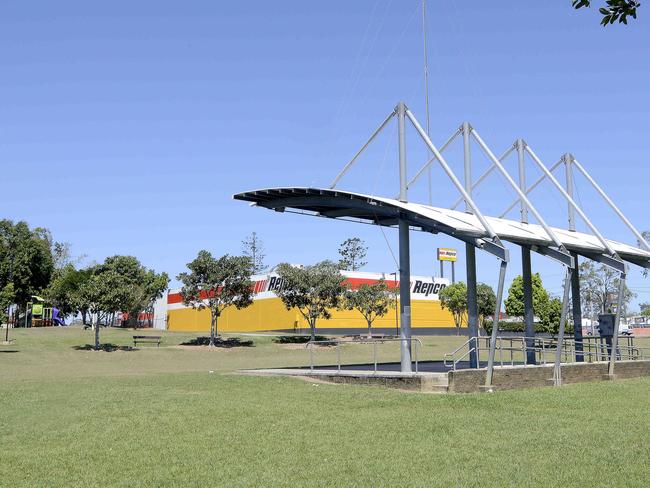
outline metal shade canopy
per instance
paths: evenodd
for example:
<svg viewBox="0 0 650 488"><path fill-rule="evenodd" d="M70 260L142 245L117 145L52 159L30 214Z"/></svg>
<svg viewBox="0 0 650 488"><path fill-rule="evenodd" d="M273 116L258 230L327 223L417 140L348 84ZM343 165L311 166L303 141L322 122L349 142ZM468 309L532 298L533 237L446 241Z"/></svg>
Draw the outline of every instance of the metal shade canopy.
<svg viewBox="0 0 650 488"><path fill-rule="evenodd" d="M282 212L289 209L309 215L345 220L354 219L377 225L396 227L400 218L406 220L410 226L432 233L443 233L482 248L492 239L475 214L415 203L403 202L393 199L340 190L298 187L286 187L255 190L236 194L234 199L252 202L258 206ZM550 250L556 247L542 226L501 218L485 216L486 220L500 239L522 246L530 246L539 251L543 249ZM591 259L597 258L604 259L612 257L596 236L580 232L550 227L566 249ZM607 239L606 241L620 259L645 268L650 268L650 252L630 245Z"/></svg>
<svg viewBox="0 0 650 488"><path fill-rule="evenodd" d="M485 386L491 389L502 299L509 252L502 241L507 241L521 247L524 291L524 315L527 355L526 364L536 364L531 339L535 335L534 328L532 277L530 253L535 252L559 262L565 267L566 272L554 372L554 384L561 385L561 353L569 307L569 287L572 291L574 323L581 323L578 263L578 255L601 263L620 273L618 303L612 346L612 351L616 351L624 287L627 270L626 262L650 269L650 245L572 154L566 153L558 163L549 169L521 137L498 158L475 129L467 121L438 149L404 102L400 102L335 178L328 189L299 187L271 188L235 194L234 198L270 209L399 228L399 264L400 282L410 283L410 255L409 230L413 228L432 233L442 233L466 242L468 351L471 368L480 366L476 341L479 329L477 301L476 247L491 254L499 259L499 275ZM397 119L399 174L399 194L394 199L335 189L337 185L366 149L393 118ZM578 170L638 239L638 247L606 239L574 199L573 167ZM439 165L460 196L451 209L408 202L408 189L433 164ZM517 198L500 217L486 217L472 197L473 190L492 173L500 174L508 187L517 194ZM548 180L567 203L569 229L550 227L527 195L544 180ZM409 182L407 170L405 126L408 121L428 148L431 157ZM407 287L400 287L401 372L411 372L410 355L410 294ZM455 173L441 153L460 135L463 143L463 182ZM491 167L475 181L472 177L472 140L491 162ZM529 187L526 182L526 155L544 174ZM502 163L508 155L517 153L519 179L517 183ZM576 327L573 332L576 343L576 360L581 361L582 341L581 327ZM565 165L566 187L562 185L552 173L561 164ZM520 222L503 218L518 202L520 207ZM591 234L576 232L576 215L581 218ZM613 377L616 354L610 354L608 374ZM465 212L454 210L464 200ZM529 212L538 224L529 224Z"/></svg>

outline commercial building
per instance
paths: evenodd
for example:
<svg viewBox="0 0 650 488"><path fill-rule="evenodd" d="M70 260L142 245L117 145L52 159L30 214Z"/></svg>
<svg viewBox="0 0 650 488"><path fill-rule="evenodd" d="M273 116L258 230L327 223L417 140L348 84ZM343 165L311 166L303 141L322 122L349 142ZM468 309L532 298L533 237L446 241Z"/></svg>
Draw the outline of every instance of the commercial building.
<svg viewBox="0 0 650 488"><path fill-rule="evenodd" d="M282 279L275 273L253 276L254 288L254 300L251 306L240 310L230 306L219 318L218 326L219 332L307 332L309 327L304 317L296 309L288 310L275 293L282 285ZM449 280L427 276L412 276L410 284L412 326L416 334L427 334L455 331L452 314L448 311L442 308L439 299L439 292L449 284ZM171 331L185 331L208 332L210 328L210 312L206 310L197 310L183 304L179 289L169 291L166 300L166 308L160 302L156 308L156 327L165 327ZM317 324L318 333L342 334L359 333L367 331L367 325L361 314L354 310L332 310L332 318L328 320L320 319ZM362 284L372 284L383 278L390 288L399 286L394 274L342 271L342 280L345 285L355 288ZM386 315L377 319L372 326L376 333L396 334L399 321L393 305Z"/></svg>

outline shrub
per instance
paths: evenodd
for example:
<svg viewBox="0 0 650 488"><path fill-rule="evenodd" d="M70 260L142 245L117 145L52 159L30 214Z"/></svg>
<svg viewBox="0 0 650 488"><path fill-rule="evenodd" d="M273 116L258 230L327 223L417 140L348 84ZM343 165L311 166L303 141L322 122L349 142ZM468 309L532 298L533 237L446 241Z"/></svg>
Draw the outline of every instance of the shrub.
<svg viewBox="0 0 650 488"><path fill-rule="evenodd" d="M505 332L524 333L524 325L523 321L508 322L500 321L499 324L499 332ZM559 323L550 327L542 323L535 323L535 333L539 334L542 333L546 333L557 334L559 327ZM493 322L489 320L483 323L484 328L488 334L491 334ZM567 322L565 330L565 334L573 334L573 327L571 323Z"/></svg>

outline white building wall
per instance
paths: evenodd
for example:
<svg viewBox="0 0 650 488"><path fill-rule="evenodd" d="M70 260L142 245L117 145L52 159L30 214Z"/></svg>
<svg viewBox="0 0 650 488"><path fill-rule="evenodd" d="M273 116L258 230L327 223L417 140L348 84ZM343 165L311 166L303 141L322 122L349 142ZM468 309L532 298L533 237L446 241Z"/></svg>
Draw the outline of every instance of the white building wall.
<svg viewBox="0 0 650 488"><path fill-rule="evenodd" d="M167 294L165 294L154 303L154 307L153 328L157 329L166 330L167 328Z"/></svg>

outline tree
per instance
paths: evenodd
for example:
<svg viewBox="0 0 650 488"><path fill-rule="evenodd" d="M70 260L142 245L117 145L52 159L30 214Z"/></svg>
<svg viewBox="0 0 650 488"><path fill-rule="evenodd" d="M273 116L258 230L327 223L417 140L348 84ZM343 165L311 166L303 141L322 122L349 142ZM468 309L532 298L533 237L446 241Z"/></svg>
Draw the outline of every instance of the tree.
<svg viewBox="0 0 650 488"><path fill-rule="evenodd" d="M485 323L488 317L493 316L496 308L496 295L492 287L484 283L479 283L477 286L477 306L481 327L485 328Z"/></svg>
<svg viewBox="0 0 650 488"><path fill-rule="evenodd" d="M341 258L339 261L339 269L353 271L357 271L368 263L362 260L366 257L367 249L364 242L359 237L353 237L345 240L340 246L338 251Z"/></svg>
<svg viewBox="0 0 650 488"><path fill-rule="evenodd" d="M256 274L260 273L266 269L264 262L265 257L263 244L256 232L252 232L247 238L242 241L242 254L251 260L253 267L253 272Z"/></svg>
<svg viewBox="0 0 650 488"><path fill-rule="evenodd" d="M49 232L41 228L30 229L26 222L18 222L14 224L11 220L0 220L0 289L4 289L9 283L13 283L15 303L26 306L32 295L39 293L49 284L53 269L53 262Z"/></svg>
<svg viewBox="0 0 650 488"><path fill-rule="evenodd" d="M5 288L0 289L0 324L6 324L7 330L9 327L9 307L15 303L15 295L13 287L13 283L9 283L3 287ZM6 337L8 334L8 329L6 332Z"/></svg>
<svg viewBox="0 0 650 488"><path fill-rule="evenodd" d="M44 293L46 299L59 309L63 316L73 315L79 312L83 312L82 308L82 301L80 298L80 291L84 283L89 279L92 274L90 268L79 270L75 269L74 264L67 264L63 268L55 270L53 276L52 280Z"/></svg>
<svg viewBox="0 0 650 488"><path fill-rule="evenodd" d="M55 242L57 241L51 243L51 253L52 253L54 269L57 270L62 269L69 265L78 266L86 257L86 255L74 256L72 254L70 242Z"/></svg>
<svg viewBox="0 0 650 488"><path fill-rule="evenodd" d="M551 297L543 285L542 279L538 272L532 276L533 301L533 311L534 315L539 321L535 331L555 333L559 330L559 324L561 316L562 302L559 298ZM511 316L524 317L523 284L523 280L522 276L517 276L513 281L509 289L508 296L505 302L506 313Z"/></svg>
<svg viewBox="0 0 650 488"><path fill-rule="evenodd" d="M558 334L559 326L561 318L562 308L562 300L556 297L554 297L549 299L540 315L541 328L543 332Z"/></svg>
<svg viewBox="0 0 650 488"><path fill-rule="evenodd" d="M336 264L330 261L323 261L311 266L298 267L283 263L277 267L277 272L282 281L280 289L275 291L285 306L289 310L296 308L309 323L311 334L311 339L314 340L317 320L321 318L327 319L331 318L331 309L340 307L345 290L339 268Z"/></svg>
<svg viewBox="0 0 650 488"><path fill-rule="evenodd" d="M382 279L377 282L370 285L366 284L361 284L356 290L348 289L345 296L345 306L350 310L356 310L361 313L366 321L368 330L368 337L371 337L371 328L374 320L387 314L389 308L393 301L392 295L385 281Z"/></svg>
<svg viewBox="0 0 650 488"><path fill-rule="evenodd" d="M158 274L151 270L147 270L143 287L142 302L141 308L150 315L154 313L154 306L156 301L161 298L168 287L170 279L167 273L165 272Z"/></svg>
<svg viewBox="0 0 650 488"><path fill-rule="evenodd" d="M134 256L116 255L107 258L99 268L99 273L112 272L121 277L122 280L120 284L122 301L119 309L110 311L106 310L106 314L113 314L119 312L127 312L129 317L128 321L137 323L139 313L145 307L146 297L146 282L148 270Z"/></svg>
<svg viewBox="0 0 650 488"><path fill-rule="evenodd" d="M457 282L447 286L440 291L439 296L442 308L449 310L452 314L458 335L460 335L460 329L467 314L468 307L467 302L467 285L463 282Z"/></svg>
<svg viewBox="0 0 650 488"><path fill-rule="evenodd" d="M160 298L168 286L169 280L167 273L158 274L142 265L137 258L130 256L115 256L107 258L103 266L105 269L114 271L124 279L123 285L125 288L125 299L124 308L120 311L129 313L128 322L136 328L138 325L138 318L141 312L152 312L155 301Z"/></svg>
<svg viewBox="0 0 650 488"><path fill-rule="evenodd" d="M217 259L213 257L211 253L205 250L201 250L193 261L187 264L189 272L180 273L177 278L183 283L181 294L184 303L200 310L207 308L211 314L210 346L215 346L215 338L217 334L218 319L227 307L234 306L239 310L252 304L253 290L253 283L251 279L253 272L253 264L249 257L225 255Z"/></svg>
<svg viewBox="0 0 650 488"><path fill-rule="evenodd" d="M642 4L637 0L605 0L605 4L606 6L599 8L599 12L602 16L601 25L606 26L617 22L627 24L628 17L637 18L637 8ZM591 0L572 0L572 4L575 9L588 8L591 6Z"/></svg>
<svg viewBox="0 0 650 488"><path fill-rule="evenodd" d="M95 350L100 350L100 319L103 314L108 314L117 312L123 310L125 306L130 301L129 289L125 284L124 277L120 275L113 269L97 266L89 270L90 275L86 281L84 281L79 290L79 300L82 307L86 309L92 314L95 337Z"/></svg>
<svg viewBox="0 0 650 488"><path fill-rule="evenodd" d="M508 291L508 295L505 301L505 309L507 314L511 316L524 317L524 300L523 279L520 275L515 277ZM540 318L544 312L549 301L549 295L543 285L541 277L538 272L531 277L533 296L533 309L534 315Z"/></svg>
<svg viewBox="0 0 650 488"><path fill-rule="evenodd" d="M640 305L640 309L641 315L645 316L646 317L650 317L650 303L644 303Z"/></svg>
<svg viewBox="0 0 650 488"><path fill-rule="evenodd" d="M579 271L581 287L581 298L583 311L584 315L596 318L598 314L611 312L615 308L617 300L620 281L620 274L616 271L602 264L596 265L591 261L585 261L579 265ZM623 313L626 309L634 295L626 285L624 289L623 304Z"/></svg>

